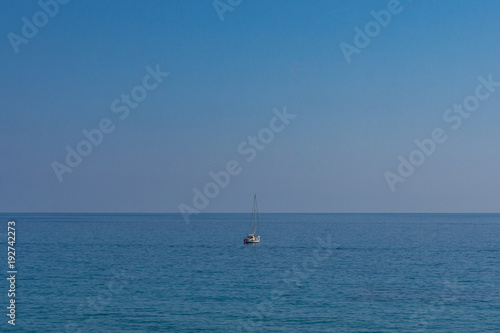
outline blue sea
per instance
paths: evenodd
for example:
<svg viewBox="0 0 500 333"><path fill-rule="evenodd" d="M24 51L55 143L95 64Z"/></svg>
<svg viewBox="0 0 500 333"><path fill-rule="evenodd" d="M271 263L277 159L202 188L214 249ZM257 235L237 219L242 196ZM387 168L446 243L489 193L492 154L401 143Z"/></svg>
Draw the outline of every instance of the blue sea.
<svg viewBox="0 0 500 333"><path fill-rule="evenodd" d="M253 230L250 214L203 214L191 217L189 224L178 214L0 214L0 231L4 244L3 276L7 277L7 221L16 221L16 327L7 324L8 280L0 284L3 302L0 331L39 332L500 332L500 215L494 214L260 214L261 244L244 246L242 239Z"/></svg>

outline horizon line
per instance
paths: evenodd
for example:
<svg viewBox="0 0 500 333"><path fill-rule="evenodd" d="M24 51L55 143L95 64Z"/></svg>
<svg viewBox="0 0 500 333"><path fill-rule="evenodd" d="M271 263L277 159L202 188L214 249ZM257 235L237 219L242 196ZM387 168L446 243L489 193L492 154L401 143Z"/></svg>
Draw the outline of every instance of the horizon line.
<svg viewBox="0 0 500 333"><path fill-rule="evenodd" d="M500 212L259 212L259 214L458 214L500 214ZM160 215L162 214L183 215L183 213L177 212L66 212L62 211L48 212L29 212L27 211L23 212L19 211L17 212L0 212L0 214L155 214ZM253 214L250 212L202 212L198 213L189 214L192 216L207 214Z"/></svg>

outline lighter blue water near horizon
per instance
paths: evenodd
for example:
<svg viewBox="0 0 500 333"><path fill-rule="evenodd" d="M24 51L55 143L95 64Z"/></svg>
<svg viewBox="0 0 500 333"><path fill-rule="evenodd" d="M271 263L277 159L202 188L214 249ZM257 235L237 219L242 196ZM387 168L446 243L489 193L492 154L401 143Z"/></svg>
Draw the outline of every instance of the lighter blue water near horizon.
<svg viewBox="0 0 500 333"><path fill-rule="evenodd" d="M18 274L16 284L16 327L7 324L7 280L0 285L4 307L0 331L39 332L390 332L500 332L500 214L260 214L262 243L257 245L243 245L242 238L253 230L250 214L203 214L193 217L189 225L177 214L2 214L1 239L6 244L7 220L16 220L16 254ZM7 251L4 245L4 273L6 277Z"/></svg>

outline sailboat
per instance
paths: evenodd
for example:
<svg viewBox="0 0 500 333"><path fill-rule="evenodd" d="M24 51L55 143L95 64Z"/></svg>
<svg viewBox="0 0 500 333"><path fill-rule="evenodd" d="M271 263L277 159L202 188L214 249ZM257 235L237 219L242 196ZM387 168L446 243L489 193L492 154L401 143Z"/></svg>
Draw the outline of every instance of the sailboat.
<svg viewBox="0 0 500 333"><path fill-rule="evenodd" d="M260 243L260 240L261 236L256 234L258 230L260 234L260 229L258 213L256 197L256 195L254 195L253 213L252 211L254 222L254 233L252 234L248 234L243 240L245 244L251 244Z"/></svg>

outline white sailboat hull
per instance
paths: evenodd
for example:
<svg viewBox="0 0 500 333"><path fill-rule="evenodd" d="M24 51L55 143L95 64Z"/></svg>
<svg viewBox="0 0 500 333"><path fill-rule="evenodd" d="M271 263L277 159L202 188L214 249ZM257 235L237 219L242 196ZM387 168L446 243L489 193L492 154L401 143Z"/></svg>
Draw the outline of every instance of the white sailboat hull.
<svg viewBox="0 0 500 333"><path fill-rule="evenodd" d="M249 235L245 238L244 239L244 243L249 244L256 243L260 243L260 236Z"/></svg>

